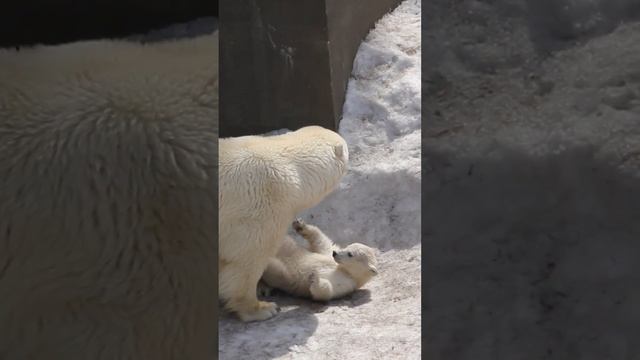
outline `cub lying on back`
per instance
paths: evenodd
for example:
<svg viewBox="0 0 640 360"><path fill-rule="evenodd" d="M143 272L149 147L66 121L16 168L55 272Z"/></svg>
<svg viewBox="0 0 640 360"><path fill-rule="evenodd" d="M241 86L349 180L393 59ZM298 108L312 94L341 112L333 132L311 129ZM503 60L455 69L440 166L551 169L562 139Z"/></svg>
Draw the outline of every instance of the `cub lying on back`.
<svg viewBox="0 0 640 360"><path fill-rule="evenodd" d="M292 225L296 232L309 242L309 249L299 246L292 237L287 236L276 257L271 259L261 279L261 292L269 293L271 288L275 288L296 296L309 297L318 301L326 301L344 296L351 293L361 287L377 274L376 250L360 243L354 243L343 249L338 248L318 227L306 224L300 219L296 219Z"/></svg>

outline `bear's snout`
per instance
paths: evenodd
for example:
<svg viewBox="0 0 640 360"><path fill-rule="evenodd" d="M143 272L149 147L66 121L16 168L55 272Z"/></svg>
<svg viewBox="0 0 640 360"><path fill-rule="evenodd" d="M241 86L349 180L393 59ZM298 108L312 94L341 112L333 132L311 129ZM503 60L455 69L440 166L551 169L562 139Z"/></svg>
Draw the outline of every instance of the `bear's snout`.
<svg viewBox="0 0 640 360"><path fill-rule="evenodd" d="M333 250L332 255L334 258L337 256L337 252L335 251L334 252Z"/></svg>

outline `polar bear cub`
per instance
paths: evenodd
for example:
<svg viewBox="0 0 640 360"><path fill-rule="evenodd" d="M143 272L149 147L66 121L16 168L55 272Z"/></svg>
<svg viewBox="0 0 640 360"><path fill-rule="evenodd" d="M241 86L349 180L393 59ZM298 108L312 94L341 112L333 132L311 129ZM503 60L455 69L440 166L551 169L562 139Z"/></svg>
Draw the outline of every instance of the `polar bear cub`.
<svg viewBox="0 0 640 360"><path fill-rule="evenodd" d="M342 249L336 245L316 226L306 224L302 219L296 219L292 225L295 231L310 243L308 249L298 245L291 237L287 236L276 257L271 259L262 277L261 291L268 294L272 287L296 296L309 297L318 301L326 301L348 295L365 284L372 278L378 274L376 255L376 250L363 244L353 243Z"/></svg>

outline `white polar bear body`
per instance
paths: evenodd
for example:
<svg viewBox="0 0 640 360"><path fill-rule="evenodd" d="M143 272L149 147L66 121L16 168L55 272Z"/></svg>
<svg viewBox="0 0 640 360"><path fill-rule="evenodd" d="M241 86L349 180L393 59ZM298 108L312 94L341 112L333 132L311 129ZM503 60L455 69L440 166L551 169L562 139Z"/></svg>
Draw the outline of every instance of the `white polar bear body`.
<svg viewBox="0 0 640 360"><path fill-rule="evenodd" d="M218 120L218 33L188 39L148 44L103 40L0 51L0 255L0 357L8 359L46 358L67 359L191 359L216 358L211 339L216 333L215 269L217 226L210 221L217 216L215 187Z"/></svg>
<svg viewBox="0 0 640 360"><path fill-rule="evenodd" d="M219 294L228 309L237 313L243 321L263 320L274 315L276 311L275 304L259 302L256 296L257 285L269 259L275 256L286 234L287 228L297 213L316 205L335 188L346 171L348 160L347 144L337 133L317 126L309 126L286 134L266 137L260 136L246 136L219 140Z"/></svg>
<svg viewBox="0 0 640 360"><path fill-rule="evenodd" d="M360 243L353 243L342 249L335 245L318 227L306 224L298 218L293 224L294 230L310 243L308 248L300 246L291 237L287 236L276 257L271 259L262 277L263 289L268 293L270 288L276 288L292 295L311 298L318 301L327 301L345 296L360 288L372 278L378 274L376 255L376 250Z"/></svg>

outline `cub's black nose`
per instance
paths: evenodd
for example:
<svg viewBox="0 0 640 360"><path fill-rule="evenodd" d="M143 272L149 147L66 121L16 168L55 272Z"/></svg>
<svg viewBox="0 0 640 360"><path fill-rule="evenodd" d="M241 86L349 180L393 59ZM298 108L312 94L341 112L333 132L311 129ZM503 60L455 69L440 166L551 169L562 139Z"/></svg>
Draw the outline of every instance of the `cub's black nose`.
<svg viewBox="0 0 640 360"><path fill-rule="evenodd" d="M337 255L336 251L333 251L332 254L333 257L336 257Z"/></svg>

